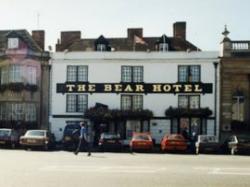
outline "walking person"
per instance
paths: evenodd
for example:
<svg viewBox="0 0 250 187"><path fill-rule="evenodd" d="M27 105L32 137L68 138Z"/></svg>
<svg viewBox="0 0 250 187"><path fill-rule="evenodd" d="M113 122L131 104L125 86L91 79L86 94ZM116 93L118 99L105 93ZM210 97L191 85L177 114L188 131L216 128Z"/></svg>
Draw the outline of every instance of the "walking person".
<svg viewBox="0 0 250 187"><path fill-rule="evenodd" d="M84 145L85 148L88 153L88 156L91 156L91 149L90 142L88 141L89 139L88 130L85 122L80 122L80 128L81 126L80 131L79 141L76 151L73 153L76 155L78 154L83 145Z"/></svg>

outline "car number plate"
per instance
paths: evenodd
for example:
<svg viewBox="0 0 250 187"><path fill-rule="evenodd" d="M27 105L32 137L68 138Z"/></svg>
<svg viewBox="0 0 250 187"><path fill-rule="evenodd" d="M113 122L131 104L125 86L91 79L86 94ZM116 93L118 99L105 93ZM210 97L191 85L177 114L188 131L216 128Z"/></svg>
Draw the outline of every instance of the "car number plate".
<svg viewBox="0 0 250 187"><path fill-rule="evenodd" d="M106 142L110 143L114 143L116 142L112 140L110 140Z"/></svg>
<svg viewBox="0 0 250 187"><path fill-rule="evenodd" d="M36 140L27 140L28 143L36 143Z"/></svg>

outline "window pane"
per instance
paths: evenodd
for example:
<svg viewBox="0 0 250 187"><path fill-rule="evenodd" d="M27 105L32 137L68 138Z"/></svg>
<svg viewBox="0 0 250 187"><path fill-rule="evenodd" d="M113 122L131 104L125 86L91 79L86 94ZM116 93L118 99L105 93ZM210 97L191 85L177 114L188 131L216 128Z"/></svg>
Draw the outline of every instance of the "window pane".
<svg viewBox="0 0 250 187"><path fill-rule="evenodd" d="M32 103L28 104L26 104L26 114L25 115L26 121L32 121L30 122L35 121L36 121L37 116L36 115L36 105Z"/></svg>
<svg viewBox="0 0 250 187"><path fill-rule="evenodd" d="M11 65L10 68L9 77L10 83L15 83L22 82L22 67L19 65Z"/></svg>
<svg viewBox="0 0 250 187"><path fill-rule="evenodd" d="M188 82L188 66L179 66L178 71L178 76L179 82Z"/></svg>
<svg viewBox="0 0 250 187"><path fill-rule="evenodd" d="M97 44L97 51L106 51L106 45L104 44Z"/></svg>
<svg viewBox="0 0 250 187"><path fill-rule="evenodd" d="M159 51L164 51L162 52L168 51L168 43L160 43L159 46Z"/></svg>
<svg viewBox="0 0 250 187"><path fill-rule="evenodd" d="M27 67L27 73L26 71L27 75L26 73L27 79L28 84L35 85L36 85L36 67L30 66Z"/></svg>
<svg viewBox="0 0 250 187"><path fill-rule="evenodd" d="M122 66L122 82L132 82L132 67L130 66Z"/></svg>
<svg viewBox="0 0 250 187"><path fill-rule="evenodd" d="M1 70L1 83L2 85L7 84L8 84L8 68L7 67L3 67Z"/></svg>
<svg viewBox="0 0 250 187"><path fill-rule="evenodd" d="M132 98L133 97L129 96L122 95L121 98L121 109L124 110L130 110L132 107L132 100L131 102Z"/></svg>
<svg viewBox="0 0 250 187"><path fill-rule="evenodd" d="M190 108L193 109L198 109L200 105L200 97L198 96L190 96Z"/></svg>
<svg viewBox="0 0 250 187"><path fill-rule="evenodd" d="M76 95L72 95L74 94L71 95L67 95L66 100L67 98L66 104L67 102L67 112L76 112Z"/></svg>
<svg viewBox="0 0 250 187"><path fill-rule="evenodd" d="M78 99L77 103L78 109L77 107L77 112L85 112L87 108L87 97L88 99L87 95L85 95L81 94L83 95L78 95Z"/></svg>
<svg viewBox="0 0 250 187"><path fill-rule="evenodd" d="M77 67L78 66L67 66L67 81L70 82L76 82Z"/></svg>
<svg viewBox="0 0 250 187"><path fill-rule="evenodd" d="M137 66L133 67L133 82L143 82L143 67L141 66Z"/></svg>
<svg viewBox="0 0 250 187"><path fill-rule="evenodd" d="M88 66L78 66L78 81L83 82L87 82L88 80Z"/></svg>
<svg viewBox="0 0 250 187"><path fill-rule="evenodd" d="M179 96L178 99L178 104L179 108L188 108L188 96Z"/></svg>
<svg viewBox="0 0 250 187"><path fill-rule="evenodd" d="M133 98L133 110L143 109L143 96L141 95L134 95Z"/></svg>
<svg viewBox="0 0 250 187"><path fill-rule="evenodd" d="M190 82L200 82L200 66L190 66L190 75L191 77Z"/></svg>

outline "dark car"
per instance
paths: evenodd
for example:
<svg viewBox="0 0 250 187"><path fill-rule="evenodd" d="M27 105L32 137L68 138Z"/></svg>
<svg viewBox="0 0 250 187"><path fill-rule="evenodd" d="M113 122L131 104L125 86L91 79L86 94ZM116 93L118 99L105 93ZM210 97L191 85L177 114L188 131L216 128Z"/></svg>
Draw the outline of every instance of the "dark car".
<svg viewBox="0 0 250 187"><path fill-rule="evenodd" d="M79 140L80 132L80 128L81 128L79 124L70 124L66 125L64 129L62 142L64 149L69 150L77 149L75 148L77 147Z"/></svg>
<svg viewBox="0 0 250 187"><path fill-rule="evenodd" d="M11 129L4 128L0 129L0 146L5 146L10 147L14 149L15 147L19 145L19 142L20 134L17 130Z"/></svg>
<svg viewBox="0 0 250 187"><path fill-rule="evenodd" d="M122 149L122 141L120 135L115 133L102 133L99 140L98 147L99 145L99 150L102 151L121 151Z"/></svg>
<svg viewBox="0 0 250 187"><path fill-rule="evenodd" d="M230 154L233 155L237 153L247 152L248 154L250 151L250 135L233 135L228 138L227 138L222 147L225 152Z"/></svg>
<svg viewBox="0 0 250 187"><path fill-rule="evenodd" d="M55 136L51 133L46 130L28 130L25 134L25 135L20 137L20 145L21 145L25 148L34 148L38 147L39 148L43 148L44 150L48 150L54 148L55 144Z"/></svg>
<svg viewBox="0 0 250 187"><path fill-rule="evenodd" d="M199 135L196 143L195 144L195 152L196 154L210 152L214 152L218 153L220 150L220 144L216 136L208 135Z"/></svg>

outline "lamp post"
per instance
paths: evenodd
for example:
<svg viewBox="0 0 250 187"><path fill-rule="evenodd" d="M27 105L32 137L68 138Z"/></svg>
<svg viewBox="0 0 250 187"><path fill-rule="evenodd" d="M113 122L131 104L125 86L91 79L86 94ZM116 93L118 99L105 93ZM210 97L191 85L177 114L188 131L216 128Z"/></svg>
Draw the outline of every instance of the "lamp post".
<svg viewBox="0 0 250 187"><path fill-rule="evenodd" d="M218 134L217 133L217 83L218 79L217 76L218 62L213 62L214 68L214 79L215 83L214 96L214 116L215 120L214 131L214 135Z"/></svg>

